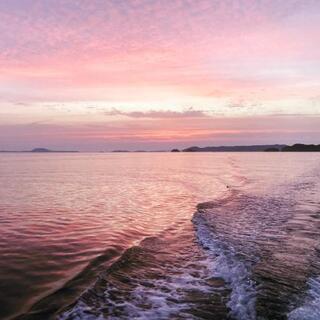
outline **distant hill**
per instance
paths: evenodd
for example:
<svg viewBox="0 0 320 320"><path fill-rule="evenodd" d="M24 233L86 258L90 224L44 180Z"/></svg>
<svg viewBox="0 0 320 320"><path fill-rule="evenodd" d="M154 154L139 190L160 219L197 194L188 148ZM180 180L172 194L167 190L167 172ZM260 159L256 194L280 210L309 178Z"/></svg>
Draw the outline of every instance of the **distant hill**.
<svg viewBox="0 0 320 320"><path fill-rule="evenodd" d="M36 148L30 151L33 152L37 153L37 152L41 153L48 152L53 152L51 150L44 148Z"/></svg>
<svg viewBox="0 0 320 320"><path fill-rule="evenodd" d="M264 150L266 152L277 152L281 151L279 148L271 147Z"/></svg>
<svg viewBox="0 0 320 320"><path fill-rule="evenodd" d="M275 149L281 150L282 148L286 147L286 145L280 144L276 144L274 145L260 145L240 146L220 146L216 147L212 146L204 147L199 147L195 146L184 149L183 152L252 152L263 151L273 149L275 152Z"/></svg>
<svg viewBox="0 0 320 320"><path fill-rule="evenodd" d="M295 144L291 146L286 146L282 148L282 151L285 152L320 152L320 145L316 145L312 144L308 145L304 144Z"/></svg>
<svg viewBox="0 0 320 320"><path fill-rule="evenodd" d="M40 153L76 153L79 151L68 151L52 150L45 148L35 148L30 151L26 151L24 152Z"/></svg>

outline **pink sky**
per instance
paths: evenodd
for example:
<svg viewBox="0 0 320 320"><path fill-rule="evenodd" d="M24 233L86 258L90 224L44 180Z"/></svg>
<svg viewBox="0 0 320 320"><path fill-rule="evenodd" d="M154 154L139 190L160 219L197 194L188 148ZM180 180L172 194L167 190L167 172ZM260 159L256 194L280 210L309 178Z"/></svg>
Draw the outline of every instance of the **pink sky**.
<svg viewBox="0 0 320 320"><path fill-rule="evenodd" d="M3 0L0 4L0 149L26 149L39 146L63 149L95 150L128 149L164 149L194 145L289 143L300 142L320 144L320 2L316 0L219 0L156 0L86 0L78 1L56 0Z"/></svg>

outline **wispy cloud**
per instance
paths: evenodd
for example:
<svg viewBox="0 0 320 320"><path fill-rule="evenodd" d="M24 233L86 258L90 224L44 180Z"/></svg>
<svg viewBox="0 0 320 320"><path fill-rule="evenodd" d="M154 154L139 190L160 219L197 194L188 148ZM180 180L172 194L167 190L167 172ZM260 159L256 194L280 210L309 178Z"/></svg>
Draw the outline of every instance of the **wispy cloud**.
<svg viewBox="0 0 320 320"><path fill-rule="evenodd" d="M169 119L192 118L206 118L210 116L206 113L200 110L195 110L191 108L181 111L164 110L164 111L159 110L139 111L123 111L114 108L112 110L104 112L105 115L110 116L123 116L131 118L136 118L165 119Z"/></svg>

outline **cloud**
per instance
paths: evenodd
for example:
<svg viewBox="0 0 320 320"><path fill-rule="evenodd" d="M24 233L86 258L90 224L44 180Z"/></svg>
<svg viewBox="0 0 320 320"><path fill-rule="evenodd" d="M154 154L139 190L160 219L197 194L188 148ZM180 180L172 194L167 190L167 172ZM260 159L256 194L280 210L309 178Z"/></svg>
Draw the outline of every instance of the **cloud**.
<svg viewBox="0 0 320 320"><path fill-rule="evenodd" d="M234 109L249 109L262 107L262 104L255 101L249 101L242 98L239 99L235 100L231 102L228 106L229 108Z"/></svg>
<svg viewBox="0 0 320 320"><path fill-rule="evenodd" d="M144 111L133 111L129 112L127 111L123 111L114 108L112 110L105 112L105 115L110 116L123 116L131 118L135 118L164 119L168 119L191 118L205 118L210 117L209 115L204 112L200 110L195 110L191 108L188 109L180 112L178 111L165 110L163 111L154 110Z"/></svg>

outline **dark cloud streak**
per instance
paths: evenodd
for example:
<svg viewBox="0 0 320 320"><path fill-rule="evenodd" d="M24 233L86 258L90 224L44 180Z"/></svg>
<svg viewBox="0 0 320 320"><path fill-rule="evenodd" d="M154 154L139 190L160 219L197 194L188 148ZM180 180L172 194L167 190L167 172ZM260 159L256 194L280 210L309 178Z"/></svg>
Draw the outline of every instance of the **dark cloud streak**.
<svg viewBox="0 0 320 320"><path fill-rule="evenodd" d="M206 118L211 117L203 111L199 110L195 110L191 108L188 109L180 112L167 110L161 111L152 110L146 111L122 111L118 109L113 109L109 111L105 112L105 115L110 116L123 116L131 118L135 118L168 119L191 118Z"/></svg>

